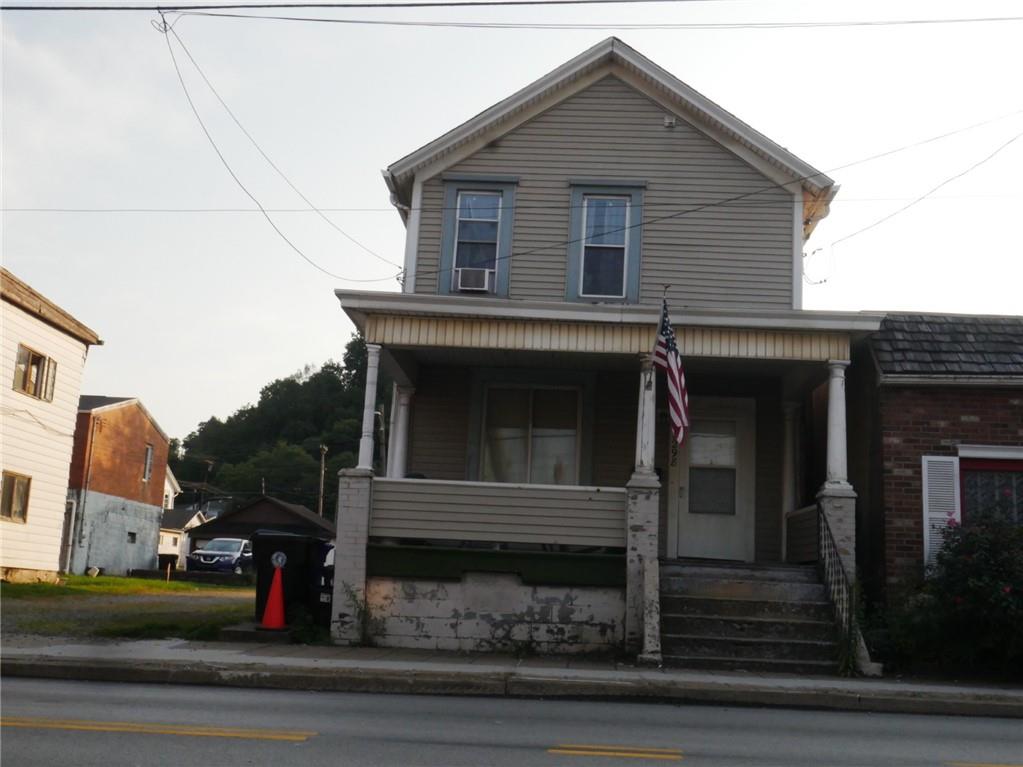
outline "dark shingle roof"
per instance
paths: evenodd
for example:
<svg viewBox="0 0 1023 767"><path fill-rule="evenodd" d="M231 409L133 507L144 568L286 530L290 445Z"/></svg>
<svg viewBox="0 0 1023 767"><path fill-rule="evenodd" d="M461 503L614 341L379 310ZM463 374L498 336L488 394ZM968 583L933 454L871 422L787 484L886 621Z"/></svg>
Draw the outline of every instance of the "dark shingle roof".
<svg viewBox="0 0 1023 767"><path fill-rule="evenodd" d="M135 399L130 397L100 396L102 395L81 395L79 401L79 411L91 411L98 408L120 403Z"/></svg>
<svg viewBox="0 0 1023 767"><path fill-rule="evenodd" d="M161 522L161 528L167 529L184 530L184 525L200 512L196 509L182 508L164 509Z"/></svg>
<svg viewBox="0 0 1023 767"><path fill-rule="evenodd" d="M968 376L1023 376L1023 317L944 315L888 314L882 322L880 330L872 336L871 343L882 374L907 375Z"/></svg>

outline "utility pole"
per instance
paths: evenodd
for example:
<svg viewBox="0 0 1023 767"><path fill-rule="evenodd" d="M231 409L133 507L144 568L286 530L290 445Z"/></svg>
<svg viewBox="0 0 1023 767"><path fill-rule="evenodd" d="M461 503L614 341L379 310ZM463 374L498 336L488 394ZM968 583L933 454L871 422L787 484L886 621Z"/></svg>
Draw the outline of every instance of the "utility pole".
<svg viewBox="0 0 1023 767"><path fill-rule="evenodd" d="M320 447L320 478L319 489L318 510L319 516L323 517L324 486L325 470L325 456L328 451L327 445L321 444Z"/></svg>

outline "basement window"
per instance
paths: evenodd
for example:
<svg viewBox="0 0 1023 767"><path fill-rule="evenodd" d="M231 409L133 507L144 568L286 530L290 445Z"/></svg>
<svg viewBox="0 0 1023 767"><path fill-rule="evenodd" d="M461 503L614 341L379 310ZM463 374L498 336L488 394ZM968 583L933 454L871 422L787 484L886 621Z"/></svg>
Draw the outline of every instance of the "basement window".
<svg viewBox="0 0 1023 767"><path fill-rule="evenodd" d="M130 544L135 544L137 540L137 536L136 532L127 532L127 542Z"/></svg>

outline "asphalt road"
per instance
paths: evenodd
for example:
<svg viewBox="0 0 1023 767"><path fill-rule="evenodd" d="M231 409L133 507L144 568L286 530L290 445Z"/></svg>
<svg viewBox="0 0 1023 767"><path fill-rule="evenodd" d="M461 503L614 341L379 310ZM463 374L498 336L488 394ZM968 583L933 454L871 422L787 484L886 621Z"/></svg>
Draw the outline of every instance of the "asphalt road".
<svg viewBox="0 0 1023 767"><path fill-rule="evenodd" d="M679 763L685 766L830 767L896 765L900 767L1023 767L1023 727L1018 720L646 704L294 692L157 685L143 685L4 679L0 696L2 705L0 755L4 767L206 765L229 767L245 765L329 765L333 767L521 767L540 766L607 767Z"/></svg>

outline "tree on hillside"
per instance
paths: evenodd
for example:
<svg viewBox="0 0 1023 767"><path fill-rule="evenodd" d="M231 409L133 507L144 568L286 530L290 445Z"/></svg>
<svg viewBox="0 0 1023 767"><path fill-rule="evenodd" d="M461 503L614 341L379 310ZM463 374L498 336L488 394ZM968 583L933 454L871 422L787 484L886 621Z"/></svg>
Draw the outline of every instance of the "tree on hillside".
<svg viewBox="0 0 1023 767"><path fill-rule="evenodd" d="M274 380L262 388L257 404L244 406L224 420L213 417L203 422L183 441L183 450L169 462L177 478L199 482L206 481L239 496L260 493L265 483L267 493L315 508L319 484L320 444L327 447L325 514L333 516L337 471L356 464L361 431L367 349L361 335L354 335L346 347L342 363L328 361L321 366L308 366L288 377ZM390 413L391 382L382 374L377 393L378 406Z"/></svg>

